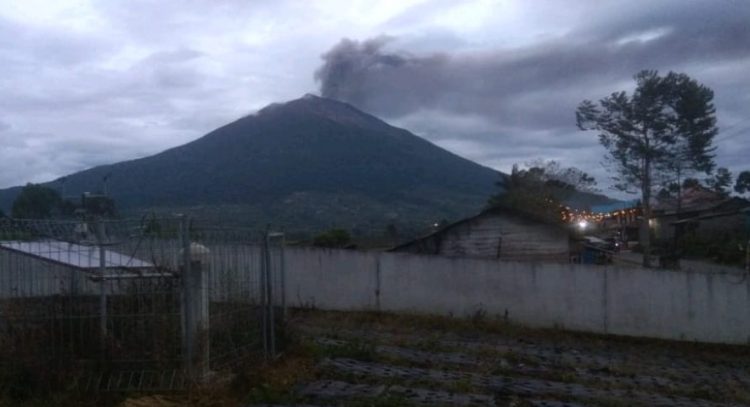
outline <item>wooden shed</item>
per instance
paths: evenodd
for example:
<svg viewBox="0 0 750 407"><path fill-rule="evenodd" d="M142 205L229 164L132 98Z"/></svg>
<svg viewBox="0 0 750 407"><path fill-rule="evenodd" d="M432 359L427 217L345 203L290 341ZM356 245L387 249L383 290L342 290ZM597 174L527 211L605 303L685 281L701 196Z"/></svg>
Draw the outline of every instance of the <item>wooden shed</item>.
<svg viewBox="0 0 750 407"><path fill-rule="evenodd" d="M412 253L501 259L506 260L568 262L570 254L570 230L563 225L546 221L517 210L501 207L485 210L485 211L475 216L453 223L429 235L409 242L396 247L391 251Z"/></svg>

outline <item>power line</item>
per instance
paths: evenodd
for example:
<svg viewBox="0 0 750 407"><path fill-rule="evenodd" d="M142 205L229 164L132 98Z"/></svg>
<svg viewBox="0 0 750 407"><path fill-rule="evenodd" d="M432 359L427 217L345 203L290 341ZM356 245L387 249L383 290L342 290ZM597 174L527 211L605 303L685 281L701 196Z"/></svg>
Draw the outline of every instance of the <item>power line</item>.
<svg viewBox="0 0 750 407"><path fill-rule="evenodd" d="M741 135L745 132L749 130L750 130L750 126L746 126L746 127L740 129L729 134L730 135L725 135L716 140L717 143L723 141L737 137ZM734 127L736 126L732 126L730 127Z"/></svg>
<svg viewBox="0 0 750 407"><path fill-rule="evenodd" d="M737 127L737 125L742 123L748 120L749 119L740 119L727 127L723 128L719 128L724 131L730 130L736 127Z"/></svg>

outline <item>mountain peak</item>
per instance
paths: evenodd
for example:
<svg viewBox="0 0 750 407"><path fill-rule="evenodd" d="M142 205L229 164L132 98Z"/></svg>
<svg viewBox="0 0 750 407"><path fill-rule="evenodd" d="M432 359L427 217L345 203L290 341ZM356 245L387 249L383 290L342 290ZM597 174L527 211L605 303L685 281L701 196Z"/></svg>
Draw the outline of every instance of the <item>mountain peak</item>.
<svg viewBox="0 0 750 407"><path fill-rule="evenodd" d="M377 126L388 125L381 120L356 108L348 103L308 93L299 98L282 103L274 103L267 106L258 111L258 116L301 116L323 118L345 125L354 125L358 127Z"/></svg>

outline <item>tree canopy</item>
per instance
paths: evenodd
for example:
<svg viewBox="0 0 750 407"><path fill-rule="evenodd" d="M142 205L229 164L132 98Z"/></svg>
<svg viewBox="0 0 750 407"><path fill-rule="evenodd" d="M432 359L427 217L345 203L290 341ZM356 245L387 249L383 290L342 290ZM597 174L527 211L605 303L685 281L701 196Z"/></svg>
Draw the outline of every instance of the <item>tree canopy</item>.
<svg viewBox="0 0 750 407"><path fill-rule="evenodd" d="M706 178L705 182L706 186L714 192L724 197L728 197L729 196L732 183L732 173L726 168L722 167L717 169L716 173L712 177Z"/></svg>
<svg viewBox="0 0 750 407"><path fill-rule="evenodd" d="M536 159L525 163L526 167L530 168L535 168L541 170L540 175L541 180L544 181L550 185L554 184L567 191L577 191L594 193L599 192L595 178L583 171L575 167L564 167L559 161L551 160ZM561 196L557 198L563 199Z"/></svg>
<svg viewBox="0 0 750 407"><path fill-rule="evenodd" d="M701 186L701 184L699 180L695 178L688 178L683 181L682 186L683 189L694 188Z"/></svg>
<svg viewBox="0 0 750 407"><path fill-rule="evenodd" d="M615 188L632 193L640 192L644 218L649 220L651 213L651 198L654 189L676 183L678 189L682 187L681 177L693 172L709 172L713 167L713 139L717 132L713 94L711 90L685 75L671 72L663 77L653 70L644 70L635 75L636 89L631 95L623 91L613 93L596 103L585 99L576 110L576 121L579 129L597 131L600 143L607 149L606 162L613 168ZM644 266L650 266L650 243L648 221L641 223L641 240L644 251Z"/></svg>
<svg viewBox="0 0 750 407"><path fill-rule="evenodd" d="M28 183L23 189L13 203L11 213L14 218L19 218L40 219L52 217L60 208L63 201L59 193L55 190L41 185Z"/></svg>
<svg viewBox="0 0 750 407"><path fill-rule="evenodd" d="M561 210L562 202L579 189L589 192L594 190L595 180L584 172L574 167L563 167L558 161L549 161L537 160L526 164L530 167L522 170L517 164L513 166L511 173L502 185L506 190L491 197L488 202L488 207L503 206L513 208L553 222L559 222L561 218Z"/></svg>
<svg viewBox="0 0 750 407"><path fill-rule="evenodd" d="M744 194L750 191L750 171L743 171L738 174L734 187L735 192L740 194Z"/></svg>
<svg viewBox="0 0 750 407"><path fill-rule="evenodd" d="M343 248L347 246L351 243L351 236L348 231L341 229L331 229L316 236L313 241L313 245L318 247L337 248Z"/></svg>
<svg viewBox="0 0 750 407"><path fill-rule="evenodd" d="M671 146L668 154L664 156L664 162L659 169L659 177L662 182L671 184L676 194L677 212L681 211L682 201L683 180L698 173L710 174L715 167L714 152L716 148L712 144L714 138L718 132L716 125L715 109L712 102L714 94L712 90L700 84L686 75L670 72L664 79L665 92L669 92L666 103L667 119L669 123L669 131L674 137L674 142Z"/></svg>

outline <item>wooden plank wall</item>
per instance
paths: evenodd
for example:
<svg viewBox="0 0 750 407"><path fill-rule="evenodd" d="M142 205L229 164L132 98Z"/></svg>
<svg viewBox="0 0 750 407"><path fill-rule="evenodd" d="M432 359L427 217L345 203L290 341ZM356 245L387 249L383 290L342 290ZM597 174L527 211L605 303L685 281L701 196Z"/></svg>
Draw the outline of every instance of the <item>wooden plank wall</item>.
<svg viewBox="0 0 750 407"><path fill-rule="evenodd" d="M567 262L569 254L569 239L567 231L561 228L511 215L499 214L486 214L451 227L405 247L401 251L423 254L436 254L450 256L459 256L523 260L546 260Z"/></svg>

